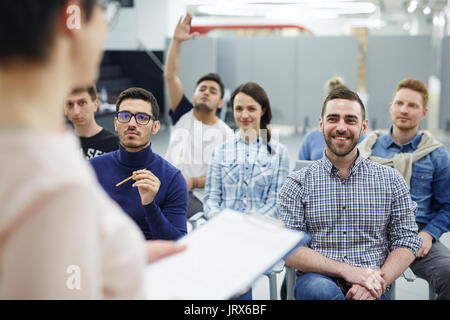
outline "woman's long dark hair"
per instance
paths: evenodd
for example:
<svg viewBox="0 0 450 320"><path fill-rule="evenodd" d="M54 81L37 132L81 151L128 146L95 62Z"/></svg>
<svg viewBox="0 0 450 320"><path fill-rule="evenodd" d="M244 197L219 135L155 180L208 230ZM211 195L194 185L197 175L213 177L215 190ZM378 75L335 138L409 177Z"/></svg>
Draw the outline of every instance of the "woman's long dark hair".
<svg viewBox="0 0 450 320"><path fill-rule="evenodd" d="M262 135L263 143L266 144L269 154L272 154L272 149L268 144L271 138L271 133L268 127L272 118L270 103L269 99L264 89L256 83L252 82L248 82L238 86L232 93L230 99L231 108L234 109L234 99L238 93L243 93L251 97L260 104L264 113L263 114L260 121L260 129L265 129L268 135Z"/></svg>

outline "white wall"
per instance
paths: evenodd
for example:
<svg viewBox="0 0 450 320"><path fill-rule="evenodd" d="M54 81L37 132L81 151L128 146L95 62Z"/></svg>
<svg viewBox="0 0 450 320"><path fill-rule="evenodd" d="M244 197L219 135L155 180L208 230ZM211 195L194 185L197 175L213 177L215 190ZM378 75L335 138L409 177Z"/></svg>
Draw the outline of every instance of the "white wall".
<svg viewBox="0 0 450 320"><path fill-rule="evenodd" d="M185 8L183 0L134 0L134 8L121 8L118 19L113 25L108 37L105 48L107 50L135 50L139 47L138 40L144 43L147 49L154 50L164 50L166 38L171 36L175 26L180 16L184 14Z"/></svg>
<svg viewBox="0 0 450 320"><path fill-rule="evenodd" d="M118 19L115 22L110 30L105 46L106 50L120 50L135 49L137 46L136 38L135 34L137 26L136 25L136 16L134 8L121 8Z"/></svg>

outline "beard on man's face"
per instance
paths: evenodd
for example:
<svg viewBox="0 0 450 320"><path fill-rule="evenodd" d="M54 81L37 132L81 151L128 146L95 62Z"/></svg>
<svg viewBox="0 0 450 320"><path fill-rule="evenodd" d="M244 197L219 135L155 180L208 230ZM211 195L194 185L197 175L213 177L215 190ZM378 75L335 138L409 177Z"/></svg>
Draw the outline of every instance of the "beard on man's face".
<svg viewBox="0 0 450 320"><path fill-rule="evenodd" d="M351 152L352 152L355 147L357 146L359 139L357 140L353 138L350 144L347 148L345 148L340 151L334 146L332 141L330 138L326 137L325 140L326 143L331 152L335 155L341 157L343 157L347 155Z"/></svg>
<svg viewBox="0 0 450 320"><path fill-rule="evenodd" d="M349 138L349 142L351 142L345 147L341 147L337 144L335 145L333 140L333 136L335 135L339 135L339 132L327 132L325 131L325 127L322 127L323 129L324 138L329 150L335 155L339 157L343 157L347 155L353 151L356 148L360 138L361 131L360 130L359 134L355 135L351 132L346 133L348 134L341 133L341 136L345 137L345 136Z"/></svg>
<svg viewBox="0 0 450 320"><path fill-rule="evenodd" d="M214 112L214 109L208 106L207 104L203 103L198 103L194 105L194 108L199 111L201 112L205 112L209 113Z"/></svg>

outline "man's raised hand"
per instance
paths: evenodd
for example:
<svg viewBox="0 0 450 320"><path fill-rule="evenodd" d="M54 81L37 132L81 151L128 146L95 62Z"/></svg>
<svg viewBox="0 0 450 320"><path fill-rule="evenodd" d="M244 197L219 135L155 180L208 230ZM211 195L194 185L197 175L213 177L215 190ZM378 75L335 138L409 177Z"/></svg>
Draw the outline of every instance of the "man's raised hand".
<svg viewBox="0 0 450 320"><path fill-rule="evenodd" d="M200 33L196 32L191 33L191 25L192 17L188 12L184 18L180 17L174 32L173 38L178 41L181 42L192 39L193 38L199 35L199 34Z"/></svg>

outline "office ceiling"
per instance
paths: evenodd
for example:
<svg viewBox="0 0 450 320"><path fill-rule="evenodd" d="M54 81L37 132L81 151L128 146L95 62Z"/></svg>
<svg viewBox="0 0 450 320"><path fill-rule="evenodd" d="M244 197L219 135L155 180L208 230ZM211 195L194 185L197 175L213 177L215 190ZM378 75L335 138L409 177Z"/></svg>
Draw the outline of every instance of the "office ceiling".
<svg viewBox="0 0 450 320"><path fill-rule="evenodd" d="M334 20L351 21L353 25L360 25L375 29L390 28L392 32L397 28L399 32L414 33L426 33L432 30L433 18L436 12L443 12L447 22L450 15L448 0L300 0L294 1L284 0L256 0L252 1L234 0L184 0L188 10L196 17L195 21L201 24L248 23L256 23L261 22L297 24L308 27L318 21ZM411 26L416 25L415 29Z"/></svg>

